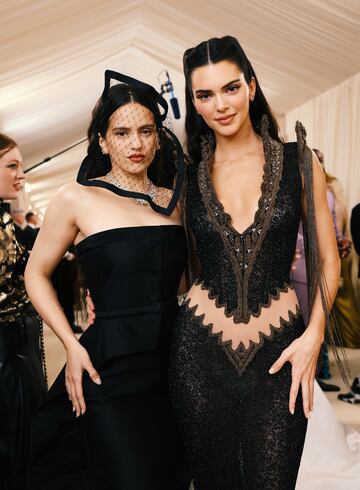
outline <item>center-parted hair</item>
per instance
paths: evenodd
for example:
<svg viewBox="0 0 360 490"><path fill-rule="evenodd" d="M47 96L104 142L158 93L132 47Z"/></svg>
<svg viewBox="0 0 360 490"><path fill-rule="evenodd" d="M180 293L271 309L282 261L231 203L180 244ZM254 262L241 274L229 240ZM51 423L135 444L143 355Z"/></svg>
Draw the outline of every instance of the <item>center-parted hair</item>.
<svg viewBox="0 0 360 490"><path fill-rule="evenodd" d="M203 119L196 111L193 102L191 83L191 75L195 69L204 66L222 61L228 61L236 64L243 74L248 85L253 77L256 83L256 91L254 99L250 104L249 113L251 122L255 131L260 134L261 121L263 114L267 116L269 124L269 134L275 140L280 141L278 125L269 105L262 91L254 70L244 51L237 40L237 39L231 36L226 36L221 38L213 38L185 51L183 59L183 63L186 85L185 93L186 101L186 118L185 125L187 149L189 155L193 161L197 162L201 159L200 140L201 136L213 133L213 130L207 126Z"/></svg>

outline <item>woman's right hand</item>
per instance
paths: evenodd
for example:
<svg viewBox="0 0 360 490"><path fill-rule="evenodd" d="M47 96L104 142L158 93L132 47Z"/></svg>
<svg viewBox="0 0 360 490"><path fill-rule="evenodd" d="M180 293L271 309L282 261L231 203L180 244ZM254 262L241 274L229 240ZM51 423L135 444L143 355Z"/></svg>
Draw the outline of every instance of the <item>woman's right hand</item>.
<svg viewBox="0 0 360 490"><path fill-rule="evenodd" d="M65 381L66 389L73 406L73 409L76 413L76 417L84 414L86 410L86 406L83 393L83 388L82 384L83 378L83 372L87 371L90 377L94 383L101 385L101 378L93 366L88 353L86 349L75 339L73 344L67 348L67 362L65 370Z"/></svg>

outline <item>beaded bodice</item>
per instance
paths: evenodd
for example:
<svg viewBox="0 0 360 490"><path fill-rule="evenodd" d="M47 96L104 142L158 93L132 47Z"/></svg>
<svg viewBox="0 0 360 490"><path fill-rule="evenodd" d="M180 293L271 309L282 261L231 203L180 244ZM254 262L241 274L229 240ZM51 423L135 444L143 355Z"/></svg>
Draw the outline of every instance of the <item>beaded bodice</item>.
<svg viewBox="0 0 360 490"><path fill-rule="evenodd" d="M267 305L270 296L276 296L279 290L283 289L289 281L289 276L295 250L297 233L301 214L302 183L299 169L297 147L296 143L283 144L272 140L265 130L263 137L265 160L261 194L253 223L241 234L232 226L231 218L225 211L217 197L212 182L210 173L213 156L211 145L207 140L203 142L203 158L199 165L190 164L187 198L188 225L196 241L196 250L201 266L201 271L195 282L204 286L209 292L209 297L215 299L218 306L224 306L226 315L233 317L234 323L247 322L250 316L258 313L262 305Z"/></svg>

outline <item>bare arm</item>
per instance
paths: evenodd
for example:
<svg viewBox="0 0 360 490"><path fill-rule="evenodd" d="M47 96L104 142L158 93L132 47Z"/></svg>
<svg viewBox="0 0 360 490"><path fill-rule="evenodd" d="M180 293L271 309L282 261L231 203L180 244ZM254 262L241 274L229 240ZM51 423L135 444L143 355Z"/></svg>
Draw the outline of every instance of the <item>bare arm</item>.
<svg viewBox="0 0 360 490"><path fill-rule="evenodd" d="M73 242L78 231L75 221L74 211L74 203L70 192L65 190L56 195L49 205L46 212L43 225L40 230L26 268L25 275L26 287L30 298L35 308L45 321L60 339L65 348L77 340L69 325L58 301L56 293L51 282L52 273L64 255L68 248Z"/></svg>
<svg viewBox="0 0 360 490"><path fill-rule="evenodd" d="M290 413L294 413L296 399L301 384L304 414L309 418L313 407L314 380L316 372L317 361L321 345L324 340L325 318L319 289L318 289L308 326L303 335L290 344L288 348L284 350L278 360L274 363L269 372L273 374L279 371L287 361L292 364L292 383L290 391L289 406ZM340 275L340 261L338 253L334 228L330 210L327 201L326 184L323 172L315 155L313 155L314 202L316 215L316 225L322 269L327 285L329 307L333 303L338 288ZM304 204L304 214L306 209Z"/></svg>
<svg viewBox="0 0 360 490"><path fill-rule="evenodd" d="M60 191L51 202L47 209L44 221L30 256L25 273L25 284L30 298L37 311L62 342L67 353L66 380L66 386L69 396L78 415L84 413L86 409L82 391L82 373L85 368L95 383L100 384L100 378L93 367L86 350L79 343L70 326L60 305L55 291L51 282L51 274L69 247L73 242L79 230L76 222L77 194L77 184L71 184Z"/></svg>

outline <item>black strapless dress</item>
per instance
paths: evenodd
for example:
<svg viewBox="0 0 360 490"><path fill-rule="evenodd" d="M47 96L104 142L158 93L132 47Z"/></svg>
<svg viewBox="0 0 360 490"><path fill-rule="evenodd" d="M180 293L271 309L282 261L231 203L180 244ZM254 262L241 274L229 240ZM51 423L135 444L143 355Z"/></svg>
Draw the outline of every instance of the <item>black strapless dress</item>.
<svg viewBox="0 0 360 490"><path fill-rule="evenodd" d="M83 386L87 409L85 414L77 419L65 389L63 369L50 390L46 402L37 413L33 423L28 488L36 490L94 489L101 490L164 490L189 489L189 483L186 476L182 447L179 439L168 392L168 351L175 317L178 310L176 295L181 275L185 265L187 250L185 234L181 226L168 225L112 229L88 237L77 246L79 258L96 310L96 321L81 337L80 342L88 350L90 357L102 380L102 386L95 385L84 373Z"/></svg>

